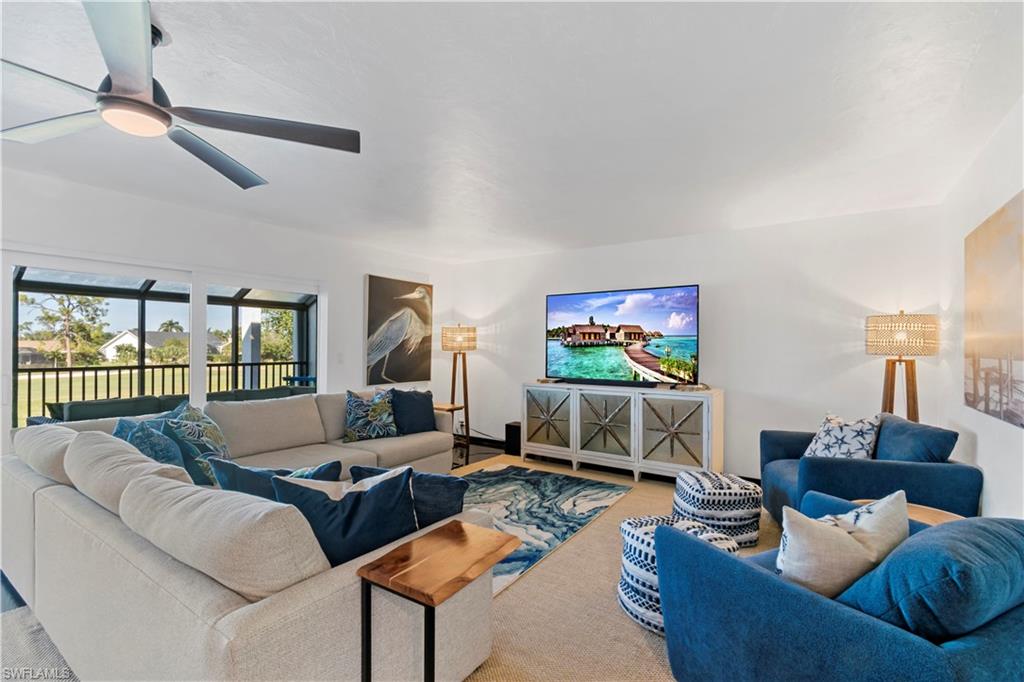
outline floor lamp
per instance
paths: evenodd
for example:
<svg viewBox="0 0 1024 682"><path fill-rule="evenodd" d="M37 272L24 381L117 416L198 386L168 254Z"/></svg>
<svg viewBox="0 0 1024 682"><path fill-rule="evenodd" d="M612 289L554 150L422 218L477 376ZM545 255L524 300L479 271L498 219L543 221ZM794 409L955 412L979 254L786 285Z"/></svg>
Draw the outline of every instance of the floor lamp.
<svg viewBox="0 0 1024 682"><path fill-rule="evenodd" d="M442 351L453 353L452 364L451 390L450 403L455 404L457 378L459 361L461 357L462 377L462 392L464 419L464 433L467 457L468 462L470 438L471 434L468 391L467 358L467 352L477 350L477 332L476 327L459 325L455 326L443 326L441 332L441 345Z"/></svg>
<svg viewBox="0 0 1024 682"><path fill-rule="evenodd" d="M896 374L901 367L904 371L906 390L906 404L907 420L919 422L919 416L915 356L936 356L939 346L939 331L938 316L929 314L907 314L902 309L897 315L875 315L866 318L865 330L866 353L873 355L887 355L884 376L881 411L890 413L894 411Z"/></svg>

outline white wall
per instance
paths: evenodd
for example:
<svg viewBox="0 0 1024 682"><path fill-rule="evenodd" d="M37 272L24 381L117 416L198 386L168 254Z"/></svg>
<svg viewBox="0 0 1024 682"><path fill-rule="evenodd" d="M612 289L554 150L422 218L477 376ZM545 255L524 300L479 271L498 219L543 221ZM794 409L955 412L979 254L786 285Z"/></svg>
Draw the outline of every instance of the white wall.
<svg viewBox="0 0 1024 682"><path fill-rule="evenodd" d="M864 354L864 316L879 312L938 312L937 280L942 272L942 228L935 208L883 212L740 231L712 233L459 266L454 273L460 285L454 303L459 320L478 325L480 350L470 356L471 393L475 403L474 428L500 436L505 422L520 418L520 384L544 375L545 294L698 283L700 287L700 378L706 383L724 389L726 409L725 467L742 475L759 476L758 431L767 428L814 430L827 410L853 418L879 411L884 360ZM918 362L922 420L939 419L939 360L925 357Z"/></svg>
<svg viewBox="0 0 1024 682"><path fill-rule="evenodd" d="M325 304L327 327L323 332L318 371L326 390L337 391L366 385L363 366L365 277L368 273L438 283L447 269L434 261L390 253L300 231L46 177L4 169L2 176L2 244L7 265L24 259L22 252L117 263L119 267L167 270L172 275L193 272L210 281L304 291L316 288ZM10 420L10 276L4 276L1 306L4 329L0 342L4 370L2 412L5 434ZM435 320L448 318L450 286L435 286ZM448 371L447 364L435 366L435 375ZM100 263L99 271L114 270Z"/></svg>
<svg viewBox="0 0 1024 682"><path fill-rule="evenodd" d="M500 437L505 422L520 418L520 383L544 376L545 294L696 283L701 285L700 380L726 390L726 469L740 474L758 476L757 433L764 428L813 429L827 410L854 417L875 413L879 408L883 361L863 354L863 317L874 312L933 312L941 315L943 349L939 357L918 359L921 421L948 426L961 434L953 458L982 466L986 477L982 504L985 515L1024 517L1024 431L963 405L963 237L1024 187L1022 165L1024 105L1018 103L943 202L937 206L867 214L732 232L722 232L457 266L454 312L461 321L479 325L481 350L470 357L471 392L475 397L474 428Z"/></svg>
<svg viewBox="0 0 1024 682"><path fill-rule="evenodd" d="M985 515L1024 517L1024 430L965 406L963 402L963 337L964 237L1021 190L1024 185L1022 128L1024 124L1024 105L1019 101L942 205L947 232L943 302L949 324L943 345L944 395L944 421L961 434L955 455L959 459L976 463L984 469L986 476L982 502Z"/></svg>

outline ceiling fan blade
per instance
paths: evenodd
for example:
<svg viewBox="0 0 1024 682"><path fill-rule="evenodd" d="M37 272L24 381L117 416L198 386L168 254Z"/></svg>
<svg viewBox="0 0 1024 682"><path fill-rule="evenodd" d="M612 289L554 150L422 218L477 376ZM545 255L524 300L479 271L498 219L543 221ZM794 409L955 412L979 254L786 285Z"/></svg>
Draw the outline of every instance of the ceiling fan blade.
<svg viewBox="0 0 1024 682"><path fill-rule="evenodd" d="M102 120L97 110L88 110L17 126L0 131L0 139L32 144L64 136L100 125Z"/></svg>
<svg viewBox="0 0 1024 682"><path fill-rule="evenodd" d="M95 91L80 85L5 59L0 59L3 65L19 73L33 77L39 78L51 83L58 85L82 95L94 101L97 94Z"/></svg>
<svg viewBox="0 0 1024 682"><path fill-rule="evenodd" d="M117 95L144 95L148 100L152 95L152 37L149 1L145 0L136 0L117 2L97 2L85 0L83 4L109 72L112 84L111 93Z"/></svg>
<svg viewBox="0 0 1024 682"><path fill-rule="evenodd" d="M168 112L183 119L199 125L330 148L356 153L360 153L360 132L353 130L250 115L187 107L167 107Z"/></svg>
<svg viewBox="0 0 1024 682"><path fill-rule="evenodd" d="M184 149L229 179L244 190L256 186L267 184L266 180L259 176L237 161L196 135L185 129L174 125L167 133L170 139Z"/></svg>

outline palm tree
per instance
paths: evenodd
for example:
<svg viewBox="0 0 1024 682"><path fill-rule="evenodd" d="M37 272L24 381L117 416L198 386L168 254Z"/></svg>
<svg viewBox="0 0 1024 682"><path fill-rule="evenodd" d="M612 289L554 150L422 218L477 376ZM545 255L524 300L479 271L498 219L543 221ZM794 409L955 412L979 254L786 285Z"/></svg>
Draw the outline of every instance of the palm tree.
<svg viewBox="0 0 1024 682"><path fill-rule="evenodd" d="M169 319L160 324L158 328L158 332L183 332L184 330L182 325L175 320Z"/></svg>

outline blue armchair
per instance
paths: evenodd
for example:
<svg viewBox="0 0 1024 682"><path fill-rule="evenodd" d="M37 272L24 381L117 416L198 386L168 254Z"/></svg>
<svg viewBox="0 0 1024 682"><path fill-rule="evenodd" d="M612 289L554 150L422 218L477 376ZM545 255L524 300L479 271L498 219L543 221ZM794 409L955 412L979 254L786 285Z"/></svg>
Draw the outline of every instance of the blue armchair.
<svg viewBox="0 0 1024 682"><path fill-rule="evenodd" d="M660 527L655 536L660 596L665 620L666 642L673 675L678 680L766 681L777 680L818 682L836 679L856 681L893 680L928 680L932 682L1024 680L1024 658L1018 647L1024 636L1024 604L1010 609L971 633L939 644L779 578L774 572L776 549L744 559L728 554L708 543L676 529ZM801 511L811 516L845 512L854 507L849 502L810 492ZM927 527L912 521L909 528L913 534Z"/></svg>
<svg viewBox="0 0 1024 682"><path fill-rule="evenodd" d="M851 459L802 456L815 434L811 432L777 431L767 430L760 433L761 484L764 494L764 505L774 519L781 524L782 506L799 509L804 495L813 490L844 499L877 499L901 489L905 491L908 502L944 510L964 516L977 516L983 480L982 471L975 466L952 462L915 462L866 459Z"/></svg>

